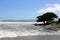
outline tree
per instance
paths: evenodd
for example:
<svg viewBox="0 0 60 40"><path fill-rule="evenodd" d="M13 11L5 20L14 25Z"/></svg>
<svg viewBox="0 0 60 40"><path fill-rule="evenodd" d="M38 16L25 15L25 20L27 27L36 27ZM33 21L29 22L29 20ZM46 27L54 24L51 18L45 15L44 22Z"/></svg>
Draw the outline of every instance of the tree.
<svg viewBox="0 0 60 40"><path fill-rule="evenodd" d="M59 24L60 22L60 17L58 20Z"/></svg>
<svg viewBox="0 0 60 40"><path fill-rule="evenodd" d="M40 16L37 16L37 20L38 18L37 22L42 22L43 21L45 25L45 20L46 22L54 20L54 18L57 18L57 15L52 12L48 12Z"/></svg>

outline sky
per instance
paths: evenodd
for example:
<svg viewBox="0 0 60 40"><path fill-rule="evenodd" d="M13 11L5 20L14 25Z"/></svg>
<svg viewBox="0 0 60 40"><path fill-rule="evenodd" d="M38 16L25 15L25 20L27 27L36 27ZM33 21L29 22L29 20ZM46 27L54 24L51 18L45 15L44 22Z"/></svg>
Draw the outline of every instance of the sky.
<svg viewBox="0 0 60 40"><path fill-rule="evenodd" d="M53 12L58 15L59 18L60 16L60 0L0 0L0 20L19 20L32 19L36 19L37 16L44 14L44 13L50 11L48 12Z"/></svg>

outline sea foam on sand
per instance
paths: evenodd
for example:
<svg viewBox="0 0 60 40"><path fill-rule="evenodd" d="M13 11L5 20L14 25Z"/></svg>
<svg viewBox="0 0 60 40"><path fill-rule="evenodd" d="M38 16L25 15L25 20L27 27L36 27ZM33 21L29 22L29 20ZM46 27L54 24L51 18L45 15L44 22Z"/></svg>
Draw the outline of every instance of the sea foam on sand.
<svg viewBox="0 0 60 40"><path fill-rule="evenodd" d="M38 35L60 35L60 31L56 32L44 32L43 29L38 27L32 26L31 25L36 23L38 22L0 22L0 38L7 37L14 37L21 36L25 36ZM41 21L41 23L42 23L42 22Z"/></svg>

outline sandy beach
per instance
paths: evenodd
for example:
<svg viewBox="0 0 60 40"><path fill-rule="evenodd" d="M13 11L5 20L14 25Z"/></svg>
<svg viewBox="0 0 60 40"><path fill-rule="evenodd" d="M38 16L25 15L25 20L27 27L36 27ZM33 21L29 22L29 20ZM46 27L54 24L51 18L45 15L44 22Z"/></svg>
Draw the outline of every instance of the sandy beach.
<svg viewBox="0 0 60 40"><path fill-rule="evenodd" d="M38 35L36 36L23 36L10 38L0 38L0 40L60 40L60 35Z"/></svg>

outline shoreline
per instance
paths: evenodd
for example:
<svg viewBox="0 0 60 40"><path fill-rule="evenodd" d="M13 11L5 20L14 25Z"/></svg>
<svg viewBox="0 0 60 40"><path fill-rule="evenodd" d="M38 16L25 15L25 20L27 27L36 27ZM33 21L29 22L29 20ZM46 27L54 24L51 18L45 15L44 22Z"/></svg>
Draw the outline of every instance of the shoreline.
<svg viewBox="0 0 60 40"><path fill-rule="evenodd" d="M9 37L4 38L0 38L0 40L60 40L60 35L38 35L36 36L22 36L9 38Z"/></svg>
<svg viewBox="0 0 60 40"><path fill-rule="evenodd" d="M39 24L43 24L43 22L0 22L0 24L37 24L35 23Z"/></svg>

